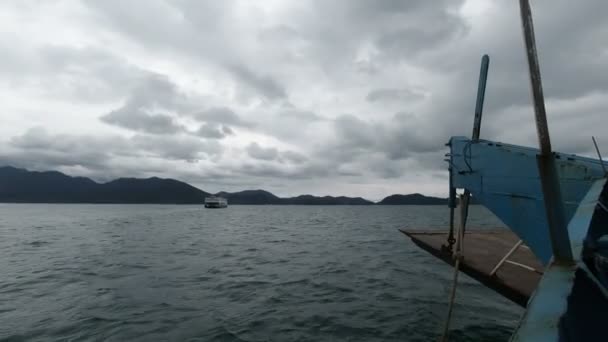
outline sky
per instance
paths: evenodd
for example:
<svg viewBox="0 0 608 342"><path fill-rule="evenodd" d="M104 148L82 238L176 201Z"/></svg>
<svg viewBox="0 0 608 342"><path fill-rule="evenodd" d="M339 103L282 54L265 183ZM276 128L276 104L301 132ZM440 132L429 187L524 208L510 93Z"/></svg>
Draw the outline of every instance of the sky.
<svg viewBox="0 0 608 342"><path fill-rule="evenodd" d="M534 147L538 146L517 1L455 0L436 1L412 0L268 0L260 1L170 0L38 1L0 1L0 164L39 170L57 170L73 176L88 176L101 183L119 177L156 177L180 179L208 192L265 189L283 197L301 194L360 196L375 200L394 193L418 193L446 196L448 188L445 144L451 136L471 135L481 55L488 53L491 58L481 138ZM602 0L581 2L540 0L531 2L553 149L563 152L594 156L591 136L595 136L602 151L608 151L608 20L608 2Z"/></svg>

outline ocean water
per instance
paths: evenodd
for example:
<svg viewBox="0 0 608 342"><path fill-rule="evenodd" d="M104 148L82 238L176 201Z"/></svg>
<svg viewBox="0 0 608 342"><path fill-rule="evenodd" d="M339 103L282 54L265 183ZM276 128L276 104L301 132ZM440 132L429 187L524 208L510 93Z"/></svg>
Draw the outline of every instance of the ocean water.
<svg viewBox="0 0 608 342"><path fill-rule="evenodd" d="M205 209L200 206L138 205L94 205L0 204L0 340L19 341L99 341L434 341L445 319L452 269L416 247L396 229L404 227L441 227L447 224L447 208L436 206L235 206L219 210ZM463 275L459 284L450 341L506 341L522 313L520 308L467 277ZM469 226L494 227L501 223L482 207L472 207Z"/></svg>

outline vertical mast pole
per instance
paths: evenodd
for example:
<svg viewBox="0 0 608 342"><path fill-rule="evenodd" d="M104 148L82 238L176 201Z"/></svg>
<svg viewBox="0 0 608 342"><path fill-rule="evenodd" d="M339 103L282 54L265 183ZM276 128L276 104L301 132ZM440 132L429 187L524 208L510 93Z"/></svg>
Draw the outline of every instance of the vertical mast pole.
<svg viewBox="0 0 608 342"><path fill-rule="evenodd" d="M552 151L546 113L538 58L534 33L533 22L529 0L520 0L520 8L523 32L529 69L532 95L534 106L536 125L540 148L540 153L537 157L539 172L550 235L555 261L560 262L572 262L573 259L561 195L559 180Z"/></svg>

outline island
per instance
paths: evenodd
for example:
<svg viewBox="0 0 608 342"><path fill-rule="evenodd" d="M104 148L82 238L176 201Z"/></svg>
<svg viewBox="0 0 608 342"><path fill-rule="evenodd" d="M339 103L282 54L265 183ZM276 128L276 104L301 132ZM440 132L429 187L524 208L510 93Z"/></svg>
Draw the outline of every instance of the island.
<svg viewBox="0 0 608 342"><path fill-rule="evenodd" d="M229 205L389 205L447 205L447 198L431 197L416 193L407 195L393 194L376 203L361 197L300 195L295 197L279 197L265 190L247 190L235 192L227 192L223 191L213 194L202 190L187 183L173 179L168 179L155 177L147 178L120 178L104 183L99 183L89 178L70 176L57 171L31 171L10 166L0 167L0 202L7 203L108 203L141 204L203 204L205 197L213 195L227 198Z"/></svg>

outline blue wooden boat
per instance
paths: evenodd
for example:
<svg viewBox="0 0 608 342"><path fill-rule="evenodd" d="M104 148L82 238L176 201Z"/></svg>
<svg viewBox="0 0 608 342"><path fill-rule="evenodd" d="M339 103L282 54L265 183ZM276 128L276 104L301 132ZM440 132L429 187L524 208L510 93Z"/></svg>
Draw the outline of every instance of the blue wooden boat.
<svg viewBox="0 0 608 342"><path fill-rule="evenodd" d="M532 148L479 139L489 57L483 56L472 138L455 136L449 140L447 158L450 176L450 231L446 248L454 253L457 280L461 244L466 238L466 222L469 200L473 197L497 216L528 246L544 266L542 279L527 304L525 313L512 337L512 341L608 341L608 335L604 324L608 325L608 194L607 173L598 151L599 160L552 151L544 104L543 92L536 50L531 12L528 0L519 0L531 81L533 101L540 148ZM454 210L456 206L458 188L462 194L459 203L462 212L460 227L454 227Z"/></svg>

